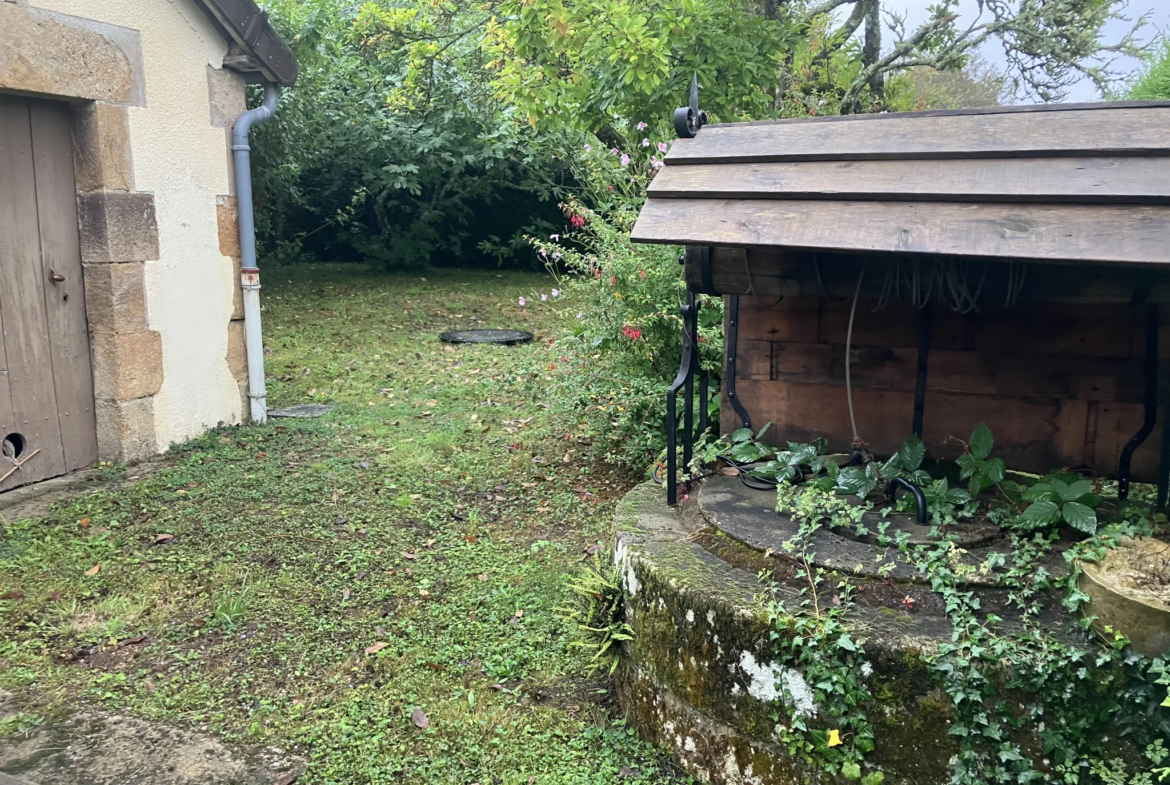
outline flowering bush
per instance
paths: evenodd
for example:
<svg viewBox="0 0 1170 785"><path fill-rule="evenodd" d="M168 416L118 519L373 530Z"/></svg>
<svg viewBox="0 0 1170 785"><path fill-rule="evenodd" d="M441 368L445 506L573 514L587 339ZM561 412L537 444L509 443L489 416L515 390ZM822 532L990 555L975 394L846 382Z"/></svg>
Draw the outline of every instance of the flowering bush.
<svg viewBox="0 0 1170 785"><path fill-rule="evenodd" d="M665 391L678 369L682 347L682 325L679 310L685 295L679 247L632 244L629 236L649 183L669 146L646 137L628 152L591 143L570 159L585 199L573 199L562 206L569 226L564 233L531 240L539 253L560 276L553 302L573 324L572 335L557 345L561 355L553 398L572 412L585 411L598 438L595 443L604 459L628 469L642 469L664 446ZM722 354L722 299L704 297L700 314L700 351L705 366L717 376Z"/></svg>

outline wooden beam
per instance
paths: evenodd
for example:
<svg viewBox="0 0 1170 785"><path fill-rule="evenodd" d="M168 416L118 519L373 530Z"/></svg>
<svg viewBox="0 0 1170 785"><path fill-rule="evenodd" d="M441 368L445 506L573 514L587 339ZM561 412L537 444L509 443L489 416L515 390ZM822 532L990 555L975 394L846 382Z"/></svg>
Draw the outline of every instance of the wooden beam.
<svg viewBox="0 0 1170 785"><path fill-rule="evenodd" d="M1170 157L1067 157L1059 158L831 161L775 162L669 166L660 171L650 183L648 194L651 198L788 199L996 202L1025 203L1170 204Z"/></svg>
<svg viewBox="0 0 1170 785"><path fill-rule="evenodd" d="M649 198L631 235L635 242L702 245L777 246L815 250L895 252L1077 262L1170 264L1170 206L1076 206L943 203L901 203L807 200L738 200Z"/></svg>
<svg viewBox="0 0 1170 785"><path fill-rule="evenodd" d="M718 163L780 161L1036 157L1061 156L1170 155L1170 102L1148 106L1019 113L920 115L913 113L885 115L879 119L830 122L807 121L711 126L703 129L695 138L675 140L666 159L667 166L689 163Z"/></svg>

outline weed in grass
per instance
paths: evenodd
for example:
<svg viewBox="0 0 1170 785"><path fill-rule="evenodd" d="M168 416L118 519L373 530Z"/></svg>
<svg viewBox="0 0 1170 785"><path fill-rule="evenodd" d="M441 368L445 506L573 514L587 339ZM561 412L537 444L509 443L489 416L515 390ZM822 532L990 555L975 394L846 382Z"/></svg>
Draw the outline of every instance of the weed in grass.
<svg viewBox="0 0 1170 785"><path fill-rule="evenodd" d="M610 686L589 674L591 653L572 646L576 630L553 610L569 601L565 581L585 548L609 536L614 503L627 486L599 467L564 456L590 434L574 425L571 443L547 396L548 342L564 329L552 311L515 305L518 294L550 285L543 277L522 274L436 273L424 280L375 275L355 265L301 267L269 273L265 291L267 365L273 406L326 401L337 408L322 420L274 420L264 427L220 427L173 449L162 470L137 480L111 471L112 484L55 507L42 519L7 522L0 538L0 586L21 588L24 598L0 604L0 689L12 690L25 717L47 716L85 704L208 730L228 740L281 745L311 761L297 785L526 783L531 776L544 785L669 782L659 758L615 717ZM443 346L435 336L454 327L514 327L534 331L541 339L526 346ZM109 646L110 633L147 637L128 649ZM416 707L429 717L425 731L411 721ZM640 776L618 776L624 766Z"/></svg>

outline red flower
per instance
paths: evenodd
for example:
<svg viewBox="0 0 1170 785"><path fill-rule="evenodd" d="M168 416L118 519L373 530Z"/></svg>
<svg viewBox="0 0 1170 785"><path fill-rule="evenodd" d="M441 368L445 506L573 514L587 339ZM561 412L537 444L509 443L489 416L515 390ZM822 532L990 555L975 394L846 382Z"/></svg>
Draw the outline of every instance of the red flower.
<svg viewBox="0 0 1170 785"><path fill-rule="evenodd" d="M611 275L610 282L611 284L615 284L616 282L616 277L615 275Z"/></svg>
<svg viewBox="0 0 1170 785"><path fill-rule="evenodd" d="M640 339L641 335L641 331L627 325L622 328L623 335L632 341L636 341Z"/></svg>

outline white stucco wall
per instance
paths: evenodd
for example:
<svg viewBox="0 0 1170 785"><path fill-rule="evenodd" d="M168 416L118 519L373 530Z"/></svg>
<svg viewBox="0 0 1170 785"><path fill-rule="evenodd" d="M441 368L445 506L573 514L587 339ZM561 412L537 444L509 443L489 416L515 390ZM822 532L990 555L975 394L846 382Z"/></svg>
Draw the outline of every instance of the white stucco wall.
<svg viewBox="0 0 1170 785"><path fill-rule="evenodd" d="M229 161L224 129L211 126L206 67L221 67L227 44L194 0L30 0L33 6L140 31L145 79L145 107L129 107L129 116L135 191L154 193L159 233L160 259L146 263L146 299L148 327L162 334L164 381L154 400L155 430L160 451L223 421L238 422L242 415L239 389L227 366L227 326L231 316L235 283L230 259L219 253L215 196L229 193Z"/></svg>

